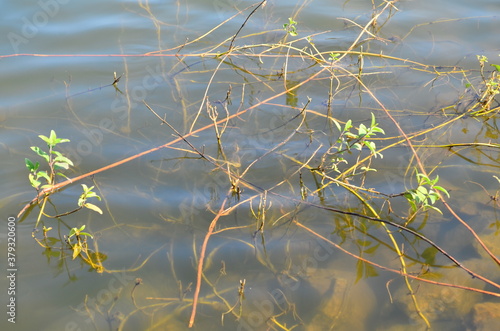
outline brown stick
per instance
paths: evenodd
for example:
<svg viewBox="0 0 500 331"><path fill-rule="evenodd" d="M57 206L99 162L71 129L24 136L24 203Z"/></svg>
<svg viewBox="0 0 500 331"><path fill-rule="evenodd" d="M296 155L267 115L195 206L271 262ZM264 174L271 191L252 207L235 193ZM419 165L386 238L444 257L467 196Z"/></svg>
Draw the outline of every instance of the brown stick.
<svg viewBox="0 0 500 331"><path fill-rule="evenodd" d="M208 241L214 230L218 220L221 216L225 215L224 208L229 197L226 197L221 206L218 212L212 221L205 236L200 252L200 256L198 260L197 277L196 286L193 299L193 303L191 316L189 322L189 329L193 326L196 313L198 299L201 286L201 281L203 270L203 265Z"/></svg>

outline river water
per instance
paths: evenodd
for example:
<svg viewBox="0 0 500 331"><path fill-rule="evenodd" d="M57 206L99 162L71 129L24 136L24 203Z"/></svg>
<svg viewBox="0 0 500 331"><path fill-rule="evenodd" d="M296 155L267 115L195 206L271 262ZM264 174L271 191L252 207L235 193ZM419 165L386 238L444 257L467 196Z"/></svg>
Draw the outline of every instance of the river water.
<svg viewBox="0 0 500 331"><path fill-rule="evenodd" d="M499 7L498 1L399 1L392 5L376 1L268 1L263 5L248 1L99 1L43 0L4 3L0 28L0 153L2 226L0 236L3 261L16 262L3 272L16 275L14 284L6 277L0 283L2 292L15 299L15 315L4 315L0 321L1 330L185 330L192 317L197 330L425 330L426 319L435 330L490 330L500 322L498 296L477 291L499 292L498 267L460 220L464 221L498 257L499 205L497 110L478 116L464 115L495 70L490 64L500 63L497 32ZM46 165L29 147L48 148L38 135L49 136L51 131L70 140L56 147L74 163L64 174L71 179L109 165L114 165L66 186L48 199L42 216L40 206L29 209L12 230L10 221L36 194L29 181L24 158ZM415 172L425 172L450 193L449 209L439 201L432 205L437 209L419 210L414 218L408 201L398 194L418 187ZM368 148L340 153L338 122L342 128L350 118L356 135L361 124L370 127L372 113L382 131L371 140L383 156L371 157ZM426 242L389 225L388 230L363 216L394 222L423 235L491 284L475 279ZM72 228L84 226L92 238L81 235L99 269L77 256L66 242ZM48 217L76 209L84 183L103 199L88 199L102 210L102 215L87 209L55 219ZM470 290L407 279L397 273L404 267L410 276L475 289ZM198 264L203 247L206 252L200 289L197 294ZM395 123L410 137L422 169ZM145 152L142 156L115 166L114 162ZM482 78L478 56L487 57ZM194 297L198 298L196 314L192 314ZM490 109L499 108L494 97ZM7 242L15 235L15 247ZM206 237L212 223L214 234Z"/></svg>

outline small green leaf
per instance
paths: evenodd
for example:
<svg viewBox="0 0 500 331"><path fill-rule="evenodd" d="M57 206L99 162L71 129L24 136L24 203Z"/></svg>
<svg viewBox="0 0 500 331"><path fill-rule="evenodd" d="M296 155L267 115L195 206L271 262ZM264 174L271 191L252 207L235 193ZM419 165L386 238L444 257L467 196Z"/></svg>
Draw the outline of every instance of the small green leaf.
<svg viewBox="0 0 500 331"><path fill-rule="evenodd" d="M67 179L69 179L69 177L68 177L64 174L59 172L55 174L63 177Z"/></svg>
<svg viewBox="0 0 500 331"><path fill-rule="evenodd" d="M102 215L103 213L101 209L97 206L93 204L87 203L86 202L83 206L98 213Z"/></svg>
<svg viewBox="0 0 500 331"><path fill-rule="evenodd" d="M25 158L25 162L26 166L30 172L35 171L36 171L35 166L32 161L27 158Z"/></svg>
<svg viewBox="0 0 500 331"><path fill-rule="evenodd" d="M354 134L350 132L346 132L344 133L347 138L354 139L358 139L359 136Z"/></svg>
<svg viewBox="0 0 500 331"><path fill-rule="evenodd" d="M426 205L427 208L437 211L438 213L442 215L442 213L440 209L431 205Z"/></svg>
<svg viewBox="0 0 500 331"><path fill-rule="evenodd" d="M68 237L70 238L76 234L78 230L76 228L72 228L69 233Z"/></svg>
<svg viewBox="0 0 500 331"><path fill-rule="evenodd" d="M50 177L49 176L46 171L41 171L37 173L37 179L41 177L46 179L47 183L50 183L51 181Z"/></svg>
<svg viewBox="0 0 500 331"><path fill-rule="evenodd" d="M439 180L439 176L437 174L435 179L430 181L430 185L432 186L436 184Z"/></svg>
<svg viewBox="0 0 500 331"><path fill-rule="evenodd" d="M50 134L49 141L52 145L56 145L53 143L57 140L57 136L54 130L51 130Z"/></svg>
<svg viewBox="0 0 500 331"><path fill-rule="evenodd" d="M366 141L365 140L364 145L369 148L370 151L374 154L375 154L375 158L376 156L376 144L374 142L370 141Z"/></svg>
<svg viewBox="0 0 500 331"><path fill-rule="evenodd" d="M494 67L496 71L500 72L500 65L494 64L490 64L490 66Z"/></svg>
<svg viewBox="0 0 500 331"><path fill-rule="evenodd" d="M36 189L41 185L41 182L34 178L36 177L31 173L29 175L29 180L31 185Z"/></svg>
<svg viewBox="0 0 500 331"><path fill-rule="evenodd" d="M415 191L413 190L409 190L407 191L403 194L405 198L409 200L410 201L415 200Z"/></svg>
<svg viewBox="0 0 500 331"><path fill-rule="evenodd" d="M381 128L377 127L372 127L372 132L379 133L381 133L385 135L385 131Z"/></svg>
<svg viewBox="0 0 500 331"><path fill-rule="evenodd" d="M49 137L43 136L45 135L39 135L39 138L43 140L43 141L47 143L48 146L50 141Z"/></svg>
<svg viewBox="0 0 500 331"><path fill-rule="evenodd" d="M65 170L69 169L69 165L67 163L63 162L58 162L54 163L54 168L57 169L65 169Z"/></svg>
<svg viewBox="0 0 500 331"><path fill-rule="evenodd" d="M83 236L87 236L93 239L93 236L90 234L86 232L80 232L80 234L78 235Z"/></svg>
<svg viewBox="0 0 500 331"><path fill-rule="evenodd" d="M417 189L417 194L420 193L424 195L427 195L428 193L428 192L427 188L423 186L419 186Z"/></svg>
<svg viewBox="0 0 500 331"><path fill-rule="evenodd" d="M339 131L340 133L342 130L340 124L337 120L333 119L333 122Z"/></svg>
<svg viewBox="0 0 500 331"><path fill-rule="evenodd" d="M341 54L339 53L335 53L331 52L329 55L329 61L337 61L339 58Z"/></svg>
<svg viewBox="0 0 500 331"><path fill-rule="evenodd" d="M362 145L360 143L357 143L353 144L352 148L357 149L355 150L360 150L361 152L362 148Z"/></svg>
<svg viewBox="0 0 500 331"><path fill-rule="evenodd" d="M449 198L450 196L447 190L440 186L433 186L433 188L442 192L446 194L448 197Z"/></svg>
<svg viewBox="0 0 500 331"><path fill-rule="evenodd" d="M32 146L31 149L38 155L42 157L46 160L47 163L49 163L50 159L48 154L44 151L43 150L36 146Z"/></svg>
<svg viewBox="0 0 500 331"><path fill-rule="evenodd" d="M54 130L51 130L49 138L43 135L39 135L40 139L41 139L46 142L49 147L53 147L60 143L68 142L70 141L69 139L61 138L57 138L57 136Z"/></svg>
<svg viewBox="0 0 500 331"><path fill-rule="evenodd" d="M358 135L361 136L365 136L367 134L367 130L365 125L364 124L360 124L358 130Z"/></svg>
<svg viewBox="0 0 500 331"><path fill-rule="evenodd" d="M434 193L430 193L428 196L428 197L431 202L431 204L434 204L439 198L437 194L433 192Z"/></svg>
<svg viewBox="0 0 500 331"><path fill-rule="evenodd" d="M343 132L344 131L345 132L349 131L350 128L352 128L352 121L350 119L345 123L344 128Z"/></svg>
<svg viewBox="0 0 500 331"><path fill-rule="evenodd" d="M61 162L66 163L72 166L73 166L73 162L68 158L62 155L60 152L56 151L53 151L51 152L57 156L54 159L55 162Z"/></svg>

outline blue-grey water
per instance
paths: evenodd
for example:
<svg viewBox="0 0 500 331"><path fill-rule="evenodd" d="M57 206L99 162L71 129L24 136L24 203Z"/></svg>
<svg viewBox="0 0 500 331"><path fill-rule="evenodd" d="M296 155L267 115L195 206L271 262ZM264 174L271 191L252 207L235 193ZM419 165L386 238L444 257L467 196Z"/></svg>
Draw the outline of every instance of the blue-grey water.
<svg viewBox="0 0 500 331"><path fill-rule="evenodd" d="M15 315L4 314L0 319L1 330L187 330L191 313L201 246L210 224L223 203L232 210L220 218L208 246L194 330L425 330L402 276L366 265L295 223L303 224L351 253L397 271L402 267L384 228L365 220L300 203L302 180L309 203L373 216L350 192L311 172L304 163L317 166L337 137L336 128L325 116L368 126L373 112L388 137L400 136L396 128L366 89L370 90L410 135L429 128L413 141L426 168L450 193L449 206L481 236L497 257L499 224L496 194L499 189L497 112L478 118L465 117L438 130L430 130L458 113L444 107L466 101L465 84L480 82L478 55L488 56L487 75L500 60L498 42L498 1L399 1L380 16L374 29L369 29L335 71L312 77L325 67L298 53L334 53L349 50L365 25L387 3L376 1L269 1L244 22L257 4L250 1L95 1L45 0L3 2L0 27L0 187L2 272L8 276L15 268L15 291L6 277L0 282L3 304L15 297ZM43 216L34 232L40 208L36 206L16 222L15 267L8 267L9 218L14 216L37 194L29 184L25 158L43 163L29 147L47 147L38 136L55 131L58 137L71 139L58 149L75 162L65 175L72 178L177 139L177 134L148 110L143 100L182 135L214 123L206 109L217 109L219 119L249 109L222 126L221 152L212 126L186 138L196 149L234 174L244 175L240 193L225 198L234 178L201 157L182 141L75 183L53 195L44 212L53 216L76 208L82 185L93 186L102 199L90 201L102 209L103 215L85 209L57 220ZM500 320L483 312L498 311L498 296L411 281L416 300L434 330L486 330ZM422 212L413 227L473 270L498 283L498 266L480 249L470 233L438 202L443 215L435 211ZM352 179L352 184L393 195L415 186L415 164L405 143L384 151L368 165L378 171ZM476 280L438 253L427 277L420 262L429 258L428 244L396 231L397 246L407 254L406 265L410 273L432 280L499 293L499 289ZM89 249L105 254L104 273L98 273L80 258L74 259L64 241L71 228L86 225ZM367 200L385 220L402 221L410 210L403 197L384 200L381 196ZM225 59L231 38L245 22L233 46L250 46ZM286 35L283 26L293 16L298 36ZM295 92L262 102L310 78L314 77ZM58 242L43 241L43 226L52 228L47 235ZM435 146L458 143L471 144L453 149ZM335 87L331 109L327 109L330 87ZM308 113L302 125L300 110L307 104ZM397 140L375 140L379 148ZM245 298L238 294L244 279ZM353 78L360 73L365 87ZM346 159L352 166L357 160L355 156ZM216 27L240 11L240 15Z"/></svg>

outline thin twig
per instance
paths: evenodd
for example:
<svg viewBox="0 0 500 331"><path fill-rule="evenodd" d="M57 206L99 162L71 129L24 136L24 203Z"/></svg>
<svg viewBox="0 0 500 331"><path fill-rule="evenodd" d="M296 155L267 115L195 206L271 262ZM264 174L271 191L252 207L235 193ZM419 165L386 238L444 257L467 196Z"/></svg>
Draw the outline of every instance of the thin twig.
<svg viewBox="0 0 500 331"><path fill-rule="evenodd" d="M229 53L233 48L233 45L236 38L240 32L246 24L249 19L257 10L260 7L264 4L265 4L267 0L264 0L258 4L256 8L249 14L243 23L235 34L230 43L229 50L228 48Z"/></svg>

